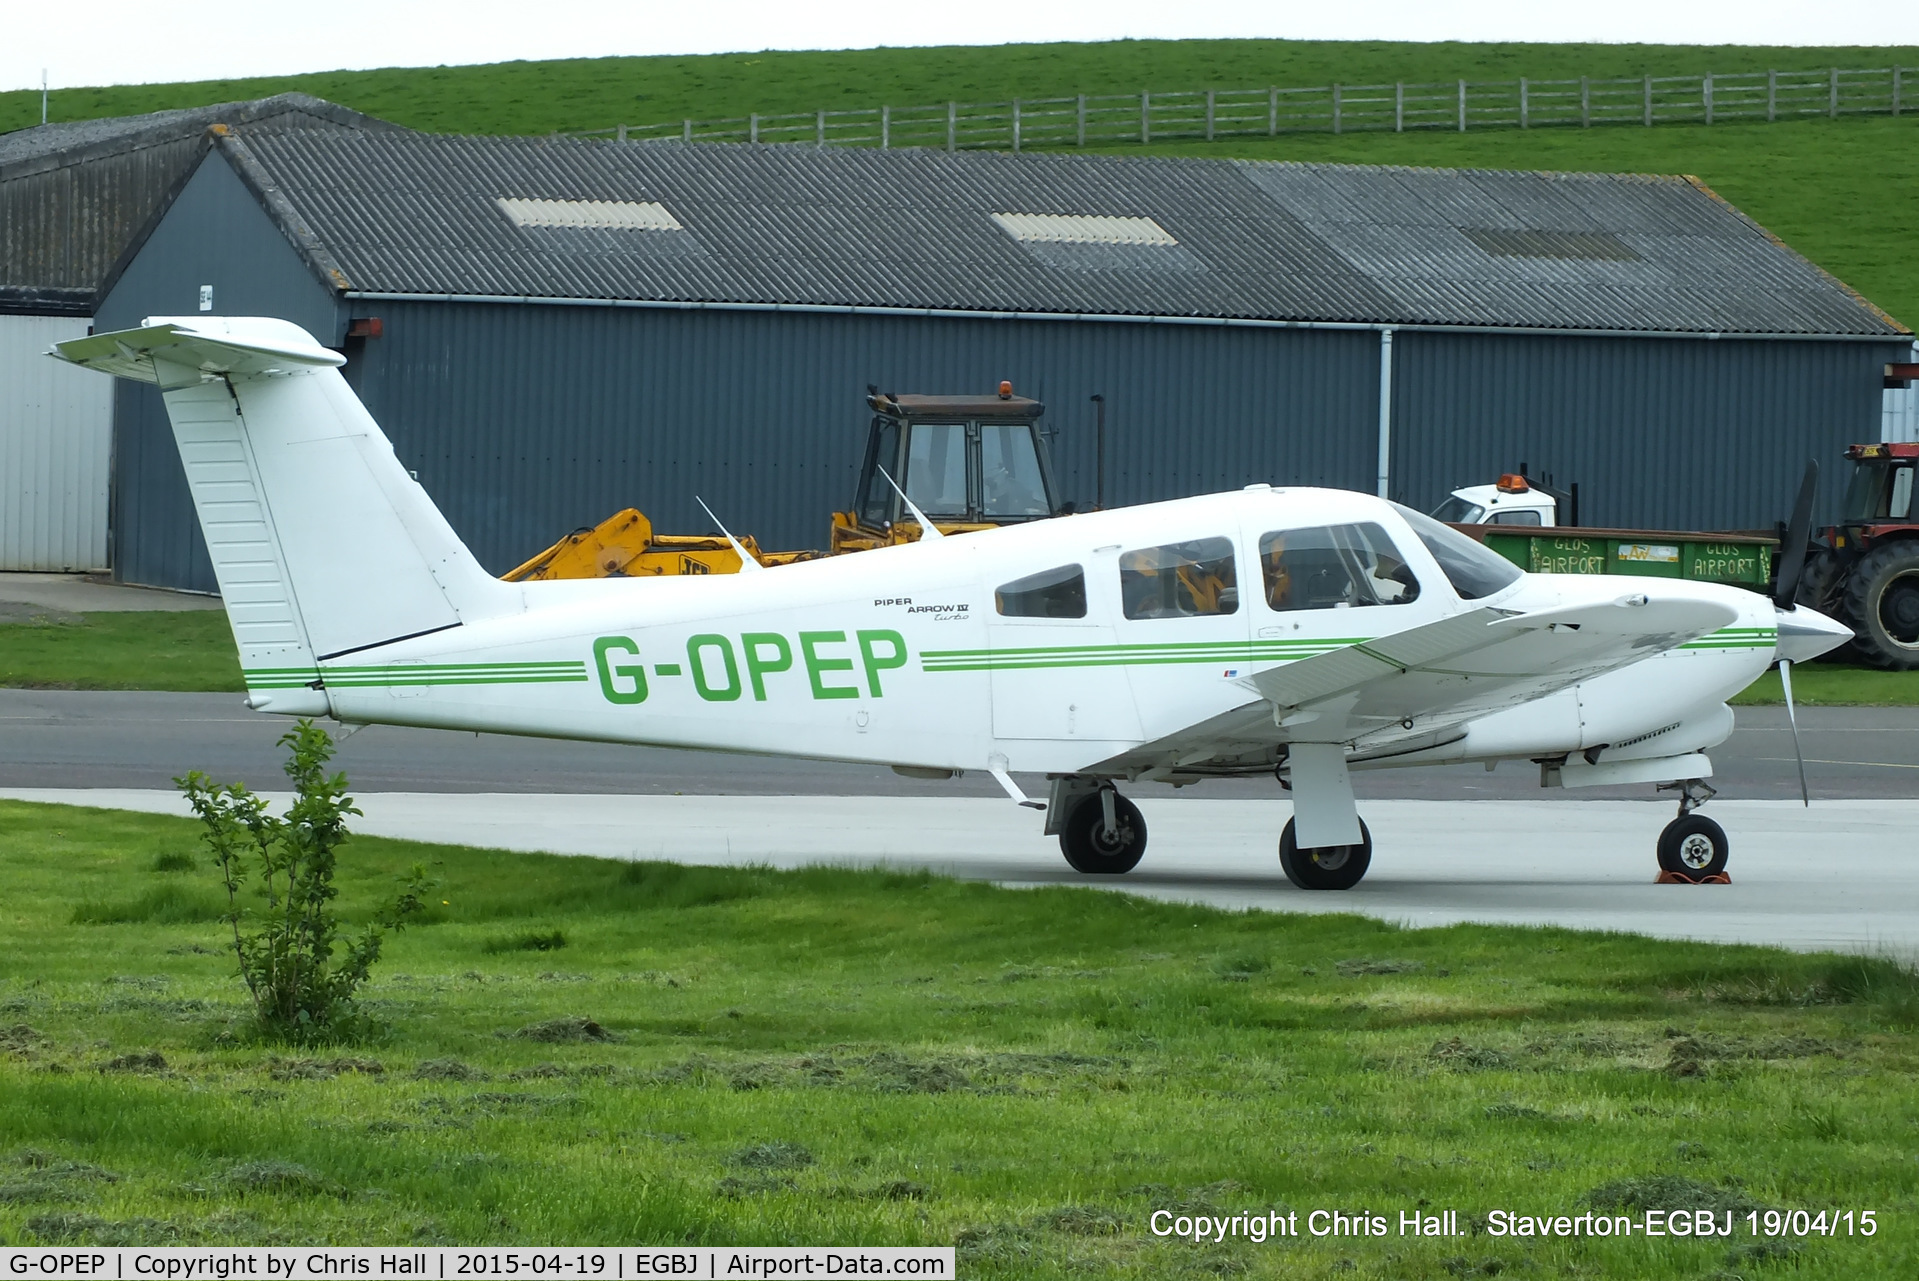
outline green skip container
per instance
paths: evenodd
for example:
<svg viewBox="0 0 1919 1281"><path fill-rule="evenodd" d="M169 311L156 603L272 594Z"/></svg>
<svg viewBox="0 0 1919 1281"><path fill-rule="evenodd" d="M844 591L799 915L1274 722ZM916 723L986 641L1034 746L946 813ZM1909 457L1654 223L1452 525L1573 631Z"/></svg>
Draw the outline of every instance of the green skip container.
<svg viewBox="0 0 1919 1281"><path fill-rule="evenodd" d="M1522 569L1539 573L1624 574L1731 584L1764 593L1770 586L1777 539L1753 533L1715 533L1475 524L1451 526L1479 540Z"/></svg>

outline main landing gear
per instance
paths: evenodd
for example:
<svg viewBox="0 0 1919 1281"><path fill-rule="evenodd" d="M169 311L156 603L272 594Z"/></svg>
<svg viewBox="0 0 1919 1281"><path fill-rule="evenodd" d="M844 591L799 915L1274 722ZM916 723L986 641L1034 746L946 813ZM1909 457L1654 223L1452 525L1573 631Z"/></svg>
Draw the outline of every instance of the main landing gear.
<svg viewBox="0 0 1919 1281"><path fill-rule="evenodd" d="M1370 833L1362 819L1359 824L1361 839L1357 844L1301 849L1297 848L1294 821L1289 819L1279 841L1279 857L1282 869L1291 883L1302 890L1347 890L1358 884L1368 870L1372 848Z"/></svg>
<svg viewBox="0 0 1919 1281"><path fill-rule="evenodd" d="M1058 834L1064 858L1074 870L1085 874L1114 875L1130 872L1140 861L1147 845L1147 827L1139 808L1116 791L1109 783L1082 795L1070 806Z"/></svg>
<svg viewBox="0 0 1919 1281"><path fill-rule="evenodd" d="M1657 844L1657 860L1662 871L1695 882L1724 873L1729 857L1729 843L1725 831L1714 821L1694 812L1715 794L1716 790L1700 778L1659 785L1660 791L1677 791L1680 795L1678 816L1662 831Z"/></svg>

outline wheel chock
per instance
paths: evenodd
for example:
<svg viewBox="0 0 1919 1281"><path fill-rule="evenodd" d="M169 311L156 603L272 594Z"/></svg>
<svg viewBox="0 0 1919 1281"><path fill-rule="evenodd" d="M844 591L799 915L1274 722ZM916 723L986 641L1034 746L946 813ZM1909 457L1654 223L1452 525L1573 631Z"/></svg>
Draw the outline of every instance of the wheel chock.
<svg viewBox="0 0 1919 1281"><path fill-rule="evenodd" d="M1731 883L1729 875L1723 872L1697 877L1662 869L1655 878L1655 884L1675 884L1698 885L1706 884L1725 885Z"/></svg>

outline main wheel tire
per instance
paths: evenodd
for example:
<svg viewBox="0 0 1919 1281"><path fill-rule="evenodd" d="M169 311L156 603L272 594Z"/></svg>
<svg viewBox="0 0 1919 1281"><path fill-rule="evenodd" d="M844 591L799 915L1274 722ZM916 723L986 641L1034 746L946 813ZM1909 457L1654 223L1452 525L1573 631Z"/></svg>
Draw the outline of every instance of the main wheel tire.
<svg viewBox="0 0 1919 1281"><path fill-rule="evenodd" d="M1919 669L1919 540L1906 539L1880 545L1854 565L1845 585L1842 618L1856 633L1853 646L1863 660L1874 666L1898 670Z"/></svg>
<svg viewBox="0 0 1919 1281"><path fill-rule="evenodd" d="M1658 863L1663 870L1695 879L1724 872L1729 858L1729 842L1723 829L1710 818L1694 813L1677 818L1662 831L1657 846Z"/></svg>
<svg viewBox="0 0 1919 1281"><path fill-rule="evenodd" d="M1060 832L1059 839L1064 858L1075 871L1091 875L1116 875L1130 872L1140 861L1147 845L1147 827L1138 806L1114 792L1115 832L1111 837L1107 834L1101 794L1096 792L1083 798L1070 812Z"/></svg>
<svg viewBox="0 0 1919 1281"><path fill-rule="evenodd" d="M1279 845L1279 856L1282 869L1294 885L1305 890L1347 890L1358 884L1368 870L1372 846L1369 828L1360 820L1361 842L1353 845L1301 849L1297 848L1294 822L1289 819L1282 833Z"/></svg>

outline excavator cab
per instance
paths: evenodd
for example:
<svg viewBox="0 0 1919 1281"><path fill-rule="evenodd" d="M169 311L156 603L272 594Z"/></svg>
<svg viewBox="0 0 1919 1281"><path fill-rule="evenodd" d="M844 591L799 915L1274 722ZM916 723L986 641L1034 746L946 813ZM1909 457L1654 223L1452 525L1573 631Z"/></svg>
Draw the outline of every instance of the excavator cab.
<svg viewBox="0 0 1919 1281"><path fill-rule="evenodd" d="M1037 424L1045 406L1039 401L1013 395L1010 383L1002 382L997 396L894 395L869 388L868 405L873 412L853 510L832 514L831 550L834 554L918 540L922 532L894 484L944 533L966 532L1050 517L1061 511L1048 458Z"/></svg>

